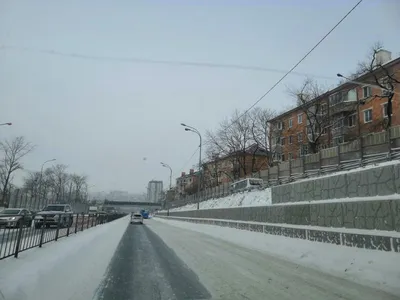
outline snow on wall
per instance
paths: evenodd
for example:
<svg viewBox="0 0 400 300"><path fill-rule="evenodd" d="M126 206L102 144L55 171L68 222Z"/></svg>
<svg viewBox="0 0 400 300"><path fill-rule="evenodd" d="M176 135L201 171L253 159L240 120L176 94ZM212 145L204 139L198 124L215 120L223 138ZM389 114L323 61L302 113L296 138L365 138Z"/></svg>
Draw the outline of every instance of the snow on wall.
<svg viewBox="0 0 400 300"><path fill-rule="evenodd" d="M245 207L264 206L271 205L271 188L266 189L261 191L255 191L239 193L233 194L226 197L207 200L199 203L199 209L217 209L222 208L241 207ZM197 210L197 204L187 204L187 205L171 209L170 208L170 212Z"/></svg>

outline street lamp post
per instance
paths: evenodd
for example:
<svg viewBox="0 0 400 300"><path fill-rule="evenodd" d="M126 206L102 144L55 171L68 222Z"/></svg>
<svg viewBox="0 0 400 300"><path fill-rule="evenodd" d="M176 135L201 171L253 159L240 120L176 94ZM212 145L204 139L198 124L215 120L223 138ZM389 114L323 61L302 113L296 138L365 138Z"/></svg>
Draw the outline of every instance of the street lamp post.
<svg viewBox="0 0 400 300"><path fill-rule="evenodd" d="M170 178L169 184L169 188L171 191L172 185L172 169L169 165L162 162L161 161L161 165L164 167L169 169L170 171L170 176L169 180Z"/></svg>
<svg viewBox="0 0 400 300"><path fill-rule="evenodd" d="M202 179L201 166L202 145L202 137L199 131L195 128L190 126L183 123L181 123L181 126L185 127L185 131L190 131L196 133L199 137L200 141L199 150L199 167L198 192L197 209L199 209L199 199L201 191L201 183Z"/></svg>
<svg viewBox="0 0 400 300"><path fill-rule="evenodd" d="M41 188L42 182L43 168L46 163L51 162L57 160L55 159L51 159L46 161L42 164L41 169L39 183L39 199L38 203L40 207L41 199L40 199L41 197ZM46 200L46 206L47 204L47 198Z"/></svg>
<svg viewBox="0 0 400 300"><path fill-rule="evenodd" d="M10 126L13 124L10 122L6 122L8 123L1 123L0 126Z"/></svg>
<svg viewBox="0 0 400 300"><path fill-rule="evenodd" d="M172 169L169 165L162 162L161 161L161 165L164 167L169 169L170 171L170 176L169 180L170 178L169 187L169 191L171 191L172 187ZM167 209L167 216L169 216L169 208L167 204L167 202L168 192L166 196L165 194L165 205Z"/></svg>

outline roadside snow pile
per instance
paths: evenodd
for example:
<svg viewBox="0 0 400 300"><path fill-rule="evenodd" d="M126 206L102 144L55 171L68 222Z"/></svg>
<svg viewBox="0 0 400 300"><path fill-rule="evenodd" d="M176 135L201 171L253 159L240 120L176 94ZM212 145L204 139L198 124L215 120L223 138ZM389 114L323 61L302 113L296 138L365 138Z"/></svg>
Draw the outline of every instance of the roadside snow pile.
<svg viewBox="0 0 400 300"><path fill-rule="evenodd" d="M43 248L37 248L27 251L21 252L18 259L11 257L0 262L0 299L15 300L69 299L80 300L92 299L95 291L102 280L109 263L129 222L129 216L112 222L91 228L67 238L63 238L58 241L43 245Z"/></svg>
<svg viewBox="0 0 400 300"><path fill-rule="evenodd" d="M243 207L266 206L272 204L271 199L271 188L266 189L261 191L253 191L233 194L226 197L220 198L211 199L206 201L200 202L199 209L215 209L222 208ZM184 206L176 208L170 209L170 211L184 211L197 210L197 204L189 204Z"/></svg>

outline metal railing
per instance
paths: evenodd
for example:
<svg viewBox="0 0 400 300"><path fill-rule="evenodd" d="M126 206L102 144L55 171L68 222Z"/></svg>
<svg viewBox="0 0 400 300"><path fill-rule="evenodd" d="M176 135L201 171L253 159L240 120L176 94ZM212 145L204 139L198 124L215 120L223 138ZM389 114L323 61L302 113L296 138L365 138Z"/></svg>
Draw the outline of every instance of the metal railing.
<svg viewBox="0 0 400 300"><path fill-rule="evenodd" d="M398 148L391 148L390 151L386 152L371 154L366 154L361 158L341 161L337 164L326 165L322 165L318 168L305 170L304 172L298 173L292 173L287 176L280 176L277 178L272 178L265 180L265 187L271 187L296 181L307 178L315 178L326 175L333 174L336 172L345 171L393 160L400 160L400 147ZM229 184L225 184L201 191L200 195L195 194L178 199L169 204L169 208L175 208L187 205L228 196L232 194L232 192L229 187ZM253 177L257 177L254 174Z"/></svg>
<svg viewBox="0 0 400 300"><path fill-rule="evenodd" d="M42 247L42 245L68 236L85 230L95 226L109 222L124 216L124 214L69 214L62 213L58 214L47 214L37 217L30 215L9 215L0 217L0 260L12 256L17 257L20 252L36 247Z"/></svg>

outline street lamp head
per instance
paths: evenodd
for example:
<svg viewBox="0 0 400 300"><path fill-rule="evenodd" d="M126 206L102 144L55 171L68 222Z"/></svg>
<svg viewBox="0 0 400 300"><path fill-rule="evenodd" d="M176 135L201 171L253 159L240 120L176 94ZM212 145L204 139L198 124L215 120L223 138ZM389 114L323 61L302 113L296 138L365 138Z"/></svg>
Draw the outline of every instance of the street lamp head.
<svg viewBox="0 0 400 300"><path fill-rule="evenodd" d="M339 73L338 72L337 77L344 77L342 74Z"/></svg>
<svg viewBox="0 0 400 300"><path fill-rule="evenodd" d="M188 126L186 124L182 123L179 125L184 126Z"/></svg>
<svg viewBox="0 0 400 300"><path fill-rule="evenodd" d="M13 124L11 122L7 122L6 125L11 126Z"/></svg>
<svg viewBox="0 0 400 300"><path fill-rule="evenodd" d="M191 131L191 129L187 128L185 128L185 131Z"/></svg>

